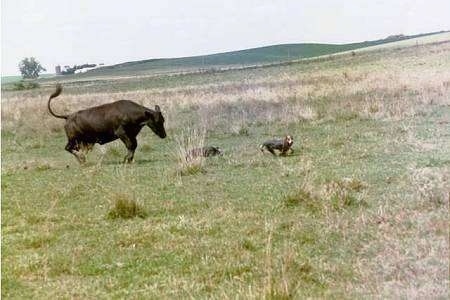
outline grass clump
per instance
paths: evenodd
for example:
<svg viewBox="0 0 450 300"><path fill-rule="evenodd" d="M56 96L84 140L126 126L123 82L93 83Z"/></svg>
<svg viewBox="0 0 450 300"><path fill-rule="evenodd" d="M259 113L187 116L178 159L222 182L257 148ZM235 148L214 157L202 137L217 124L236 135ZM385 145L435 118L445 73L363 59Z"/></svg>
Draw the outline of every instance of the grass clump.
<svg viewBox="0 0 450 300"><path fill-rule="evenodd" d="M16 91L26 90L39 88L40 87L39 83L30 81L26 81L22 80L21 81L13 83L11 90Z"/></svg>
<svg viewBox="0 0 450 300"><path fill-rule="evenodd" d="M178 174L179 174L182 176L193 175L201 173L206 173L206 171L201 163L190 163L178 170Z"/></svg>
<svg viewBox="0 0 450 300"><path fill-rule="evenodd" d="M108 213L107 217L110 219L116 219L120 218L125 219L129 219L137 217L144 218L147 216L147 213L139 202L132 198L124 194L119 194L114 197L113 202L114 200L113 206Z"/></svg>
<svg viewBox="0 0 450 300"><path fill-rule="evenodd" d="M117 158L120 157L124 156L124 151L120 149L117 145L110 145L106 150L106 155Z"/></svg>
<svg viewBox="0 0 450 300"><path fill-rule="evenodd" d="M283 207L288 208L302 207L308 211L314 213L318 213L323 209L330 208L337 211L352 207L356 207L366 204L356 193L360 192L365 188L365 184L358 179L350 178L346 178L342 180L332 181L325 185L324 190L315 192L312 187L305 183L293 192L286 195L282 200Z"/></svg>
<svg viewBox="0 0 450 300"><path fill-rule="evenodd" d="M153 149L153 147L151 145L147 144L143 144L140 148L141 151L147 153L147 152L151 152Z"/></svg>
<svg viewBox="0 0 450 300"><path fill-rule="evenodd" d="M310 192L301 189L294 193L290 194L286 196L283 200L283 203L285 207L294 207L298 206L303 203L310 203L313 199L313 197Z"/></svg>
<svg viewBox="0 0 450 300"><path fill-rule="evenodd" d="M240 243L241 247L246 250L249 251L253 252L257 250L257 248L254 243L254 242L247 238L244 238Z"/></svg>
<svg viewBox="0 0 450 300"><path fill-rule="evenodd" d="M320 212L321 208L321 202L319 198L311 192L303 188L299 188L298 190L285 196L282 201L284 207L289 208L302 207L314 213Z"/></svg>
<svg viewBox="0 0 450 300"><path fill-rule="evenodd" d="M336 121L349 121L354 120L359 118L359 117L358 113L351 111L341 111L336 113Z"/></svg>
<svg viewBox="0 0 450 300"><path fill-rule="evenodd" d="M347 208L356 207L366 204L363 200L356 196L355 193L360 192L365 188L365 184L360 181L360 180L352 178L346 178L342 180L330 181L325 187L324 193L325 198L329 199L329 203L332 209L337 210L341 210Z"/></svg>
<svg viewBox="0 0 450 300"><path fill-rule="evenodd" d="M359 206L362 202L354 196L345 191L344 192L335 194L330 198L331 207L336 210L341 210L348 207L354 207Z"/></svg>
<svg viewBox="0 0 450 300"><path fill-rule="evenodd" d="M265 278L263 279L264 289L264 299L295 299L302 298L301 293L307 289L314 289L317 293L324 288L325 283L319 275L320 271L309 261L299 255L298 250L294 244L287 242L282 249L275 250L272 238L272 233L269 233L266 246L265 255Z"/></svg>
<svg viewBox="0 0 450 300"><path fill-rule="evenodd" d="M190 175L194 175L200 173L205 173L204 164L205 158L201 155L196 155L197 152L191 150L201 148L204 146L205 137L206 133L205 130L189 129L184 131L180 136L176 137L176 149L175 156L178 162L177 167L177 174L183 176Z"/></svg>

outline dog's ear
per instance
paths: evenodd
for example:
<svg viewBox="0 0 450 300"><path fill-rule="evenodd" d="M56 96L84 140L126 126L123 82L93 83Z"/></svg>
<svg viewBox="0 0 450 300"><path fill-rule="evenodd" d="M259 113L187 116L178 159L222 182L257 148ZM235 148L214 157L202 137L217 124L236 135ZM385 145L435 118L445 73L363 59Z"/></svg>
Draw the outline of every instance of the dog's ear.
<svg viewBox="0 0 450 300"><path fill-rule="evenodd" d="M155 110L156 112L160 112L161 111L159 106L157 105L155 105Z"/></svg>

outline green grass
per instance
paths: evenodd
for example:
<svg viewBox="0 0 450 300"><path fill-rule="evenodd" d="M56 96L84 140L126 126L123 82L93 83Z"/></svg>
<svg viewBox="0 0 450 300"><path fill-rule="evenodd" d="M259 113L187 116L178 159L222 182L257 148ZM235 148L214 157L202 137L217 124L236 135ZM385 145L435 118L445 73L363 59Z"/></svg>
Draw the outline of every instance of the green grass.
<svg viewBox="0 0 450 300"><path fill-rule="evenodd" d="M291 176L284 182L278 182L268 185L273 176L272 172L268 173L265 167L254 168L249 175L247 167L228 163L208 167L207 173L183 177L181 184L170 170L170 162L162 157L156 157L156 164L137 163L129 168L118 165L115 156L105 159L105 165L80 169L70 161L70 155L60 155L71 164L69 169L57 165L50 169L21 170L4 176L3 198L4 224L4 264L8 264L8 249L19 251L34 252L38 255L35 267L27 265L12 270L5 266L4 272L20 278L29 273L36 274L36 284L47 275L51 278L96 276L103 279L96 283L94 290L121 297L128 295L183 296L187 291L197 297L220 291L225 294L229 288L243 292L245 284L263 285L266 268L259 260L264 257L267 222L274 226L303 217L310 212L307 207L295 207L279 208L278 203L283 202L283 190L295 184L301 177ZM334 280L332 274L322 278L318 275L326 271L326 267L312 267L327 248L320 240L339 239L339 232L322 232L325 226L323 216L319 216L304 228L293 229L289 227L274 228L273 255L273 273L280 272L277 260L284 248L283 243L292 243L298 252L315 252L316 247L322 247L312 257L296 258L291 275L295 285L309 286L308 294L322 293L327 286L326 281ZM126 223L109 220L109 191L111 187L133 196L143 203L149 214L148 218L135 220ZM158 290L156 286L169 284L170 273L176 276L173 288ZM242 248L239 238L243 236L250 238L253 247ZM20 216L32 216L11 227L6 225ZM110 280L119 285L113 290L108 290L106 284ZM307 274L299 276L304 271L299 265L309 265ZM330 252L330 258L338 259L339 254ZM161 156L160 151L154 151L153 156ZM185 285L188 281L195 285L190 288ZM243 186L252 192L242 193ZM46 181L32 179L44 176ZM150 281L155 288L145 287ZM236 142L232 138L226 142L232 144ZM348 252L349 257L354 250L350 248ZM261 161L272 158L260 157ZM168 275L164 270L170 270Z"/></svg>
<svg viewBox="0 0 450 300"><path fill-rule="evenodd" d="M1 79L2 85L8 83L18 82L23 78L20 76L2 76Z"/></svg>
<svg viewBox="0 0 450 300"><path fill-rule="evenodd" d="M352 266L365 240L376 238L375 228L367 228L363 231L348 224L343 227L329 228L330 224L360 215L356 197L362 197L369 205L363 209L376 210L380 200L399 190L407 193L410 188L387 185L385 178L402 181L408 170L399 163L399 156L385 157L382 148L398 135L390 135L374 140L360 139L347 146L348 151L335 148L322 152L327 146L319 139L311 140L307 149L296 156L275 159L267 156L259 156L247 165L254 155L251 150L242 156L229 153L223 162L212 160L205 174L177 178L173 173L174 164L163 153L170 144L147 135L155 144L155 151L149 154L138 151L135 164L131 166L120 165L116 155L107 156L102 164L78 168L73 158L62 150L62 136L47 145L41 155L29 153L32 149L17 153L17 162L31 155L37 160L52 161L52 166L4 171L2 180L3 278L14 278L14 284L25 285L28 289L11 288L7 281L3 289L3 296L25 297L27 289L33 291L36 296L54 297L58 295L99 297L106 296L199 297L249 293L246 286L252 286L255 296L267 293L273 296L291 294L296 297L324 296L357 276ZM330 199L317 198L295 187L299 181L312 180L311 187L317 191L329 180L338 180L353 175L367 182L368 192L363 197L357 184L350 196L333 195ZM377 135L384 125L371 122L334 123L332 127L310 125L292 128L308 137L332 134L337 140L349 130ZM111 193L137 199L148 213L146 218L127 221L116 221L111 214ZM290 171L288 167L302 165L306 156L313 164L314 176L298 170ZM369 142L377 145L369 158L354 160L354 154L363 150ZM407 161L428 160L428 154L412 153L400 148ZM282 274L285 251L293 251L287 274ZM273 235L271 255L267 258L264 251L269 233ZM239 142L239 138L228 136L219 141L231 147ZM8 169L13 163L7 154L3 154L4 168ZM267 272L271 272L271 290L265 292ZM282 277L290 282L287 292L283 290ZM432 156L443 157L449 156L443 152ZM286 197L285 190L295 193ZM96 161L95 152L89 160ZM4 146L10 142L4 137ZM150 156L152 163L144 162ZM125 212L125 219L131 216Z"/></svg>
<svg viewBox="0 0 450 300"><path fill-rule="evenodd" d="M102 148L97 145L89 155L87 166L79 166L74 157L64 150L65 140L62 122L46 115L44 88L29 95L29 102L13 104L26 94L6 93L2 113L2 296L6 299L39 298L232 298L275 299L439 296L447 296L448 273L444 270L448 257L448 202L445 184L450 165L449 106L445 104L449 94L446 75L432 78L416 90L416 79L405 88L396 66L402 65L414 78L448 69L448 48L445 44L426 47L417 52L414 48L399 51L385 50L357 57L345 56L335 59L227 73L161 77L139 82L146 87L144 97L161 104L166 115L168 138L161 140L145 127L139 136L135 162L130 165L120 164L126 151L120 140ZM209 123L205 144L221 146L225 156L205 159L200 172L180 177L177 139L188 126L200 126L201 122ZM60 97L77 97L109 101L111 83L100 81L88 88L74 80ZM266 139L286 133L294 136L294 153L285 157L275 157L259 152L258 144ZM390 106L405 97L415 112L409 115ZM136 81L126 79L114 88L123 93L136 91ZM379 106L379 111L366 113L365 99ZM309 118L301 118L305 106L318 113ZM414 91L423 99L433 98L434 102L421 106ZM364 81L364 93L352 90ZM350 72L347 80L342 72ZM182 92L172 92L174 86Z"/></svg>
<svg viewBox="0 0 450 300"><path fill-rule="evenodd" d="M12 75L10 76L2 76L1 79L2 85L5 84L17 82L22 80L22 76L18 75ZM55 75L53 74L42 74L38 77L41 78L45 78L52 77Z"/></svg>

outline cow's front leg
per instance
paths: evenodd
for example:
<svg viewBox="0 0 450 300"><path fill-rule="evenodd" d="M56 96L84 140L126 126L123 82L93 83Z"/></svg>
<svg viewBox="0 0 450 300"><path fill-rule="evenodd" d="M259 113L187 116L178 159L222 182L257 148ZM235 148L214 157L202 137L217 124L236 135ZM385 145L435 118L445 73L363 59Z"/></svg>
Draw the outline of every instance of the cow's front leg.
<svg viewBox="0 0 450 300"><path fill-rule="evenodd" d="M125 145L127 146L128 152L124 159L124 162L130 163L133 161L135 150L137 147L137 141L135 137L130 137L129 139L129 143Z"/></svg>
<svg viewBox="0 0 450 300"><path fill-rule="evenodd" d="M122 141L125 145L128 151L128 152L124 159L124 163L130 163L133 161L135 149L137 148L137 141L135 136L131 136L127 134L125 130L123 128L119 128L116 132L116 134Z"/></svg>

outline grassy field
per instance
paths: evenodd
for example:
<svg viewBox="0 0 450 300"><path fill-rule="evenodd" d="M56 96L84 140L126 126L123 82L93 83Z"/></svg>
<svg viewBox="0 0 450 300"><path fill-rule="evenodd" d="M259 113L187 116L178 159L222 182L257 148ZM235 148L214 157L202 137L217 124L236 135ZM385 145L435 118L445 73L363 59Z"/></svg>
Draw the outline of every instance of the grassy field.
<svg viewBox="0 0 450 300"><path fill-rule="evenodd" d="M10 89L10 90L14 89L15 85L15 84L19 83L24 80L23 79L22 76L18 75L15 75L11 76L2 76L1 79L1 84L2 90L6 89ZM54 78L55 75L53 74L41 74L39 78L42 80L42 79L49 78ZM27 80L24 82L35 82L35 80Z"/></svg>
<svg viewBox="0 0 450 300"><path fill-rule="evenodd" d="M21 76L2 76L1 79L2 86L4 84L6 84L20 81L22 78Z"/></svg>
<svg viewBox="0 0 450 300"><path fill-rule="evenodd" d="M6 299L97 298L186 298L243 299L360 298L364 297L401 298L447 298L449 289L449 261L450 87L450 45L449 41L410 47L381 49L276 66L205 74L67 81L62 95L53 102L53 109L59 113L71 112L94 105L120 99L132 99L149 107L159 104L164 112L168 137L162 141L146 127L138 138L139 144L133 165L120 164L127 151L119 141L93 149L85 166L79 166L74 157L63 149L66 142L62 121L48 115L46 102L54 87L54 81L30 91L2 92L2 296ZM224 156L186 163L182 158L186 137L203 144L221 146ZM275 157L260 152L258 146L264 140L286 134L294 135L294 154L286 157Z"/></svg>

